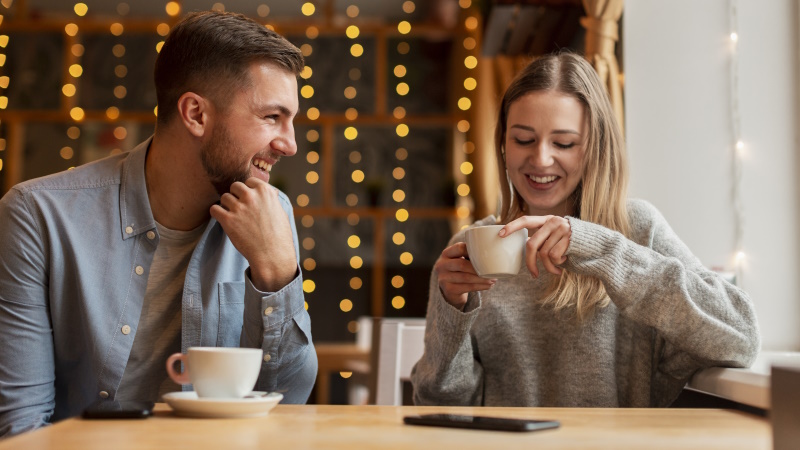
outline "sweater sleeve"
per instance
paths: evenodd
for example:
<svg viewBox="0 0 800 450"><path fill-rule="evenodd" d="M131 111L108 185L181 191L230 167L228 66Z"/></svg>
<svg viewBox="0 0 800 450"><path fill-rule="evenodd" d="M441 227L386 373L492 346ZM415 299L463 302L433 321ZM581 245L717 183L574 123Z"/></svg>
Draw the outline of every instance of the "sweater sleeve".
<svg viewBox="0 0 800 450"><path fill-rule="evenodd" d="M760 338L754 307L747 294L712 271L706 269L677 236L660 213L651 205L642 201L632 201L629 205L634 240L630 240L621 234L598 225L570 217L572 236L564 267L575 272L597 277L602 281L609 297L619 309L622 316L654 328L664 343L663 350L658 356L658 371L678 379L688 378L695 370L712 366L746 367L752 364L760 347Z"/></svg>
<svg viewBox="0 0 800 450"><path fill-rule="evenodd" d="M464 313L447 303L438 287L438 278L432 273L424 342L424 354L414 367L410 376L413 387L415 405L477 406L482 404L483 392L483 368L473 348L470 330L480 310L480 296L476 293L470 293Z"/></svg>

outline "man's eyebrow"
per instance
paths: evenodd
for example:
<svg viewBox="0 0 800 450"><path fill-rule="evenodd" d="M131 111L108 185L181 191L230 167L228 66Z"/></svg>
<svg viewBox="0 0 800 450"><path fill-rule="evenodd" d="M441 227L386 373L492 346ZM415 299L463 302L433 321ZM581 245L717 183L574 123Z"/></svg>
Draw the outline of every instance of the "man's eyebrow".
<svg viewBox="0 0 800 450"><path fill-rule="evenodd" d="M551 132L553 134L574 134L580 136L580 133L574 130L568 129L558 129ZM532 132L536 132L535 128L528 126L519 124L515 124L510 126L510 128L516 128Z"/></svg>
<svg viewBox="0 0 800 450"><path fill-rule="evenodd" d="M278 110L282 114L288 117L293 117L296 113L292 111L285 106L280 104L269 104L258 107L257 110L263 113L270 111Z"/></svg>

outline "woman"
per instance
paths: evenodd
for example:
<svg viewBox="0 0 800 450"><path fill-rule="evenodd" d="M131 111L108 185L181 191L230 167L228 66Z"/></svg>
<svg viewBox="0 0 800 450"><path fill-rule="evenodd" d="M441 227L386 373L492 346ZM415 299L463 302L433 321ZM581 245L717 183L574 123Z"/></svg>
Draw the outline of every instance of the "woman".
<svg viewBox="0 0 800 450"><path fill-rule="evenodd" d="M435 264L431 280L424 354L412 373L415 403L425 405L657 407L671 405L693 373L709 366L745 367L752 363L761 344L754 309L746 293L705 268L674 233L659 212L646 201L626 199L627 167L623 138L607 96L593 68L581 57L569 53L539 58L524 69L512 83L502 100L495 137L503 200L500 219L489 216L474 225L504 224L501 237L526 227L529 231L523 271L503 281L479 278L468 260L463 230L456 235Z"/></svg>

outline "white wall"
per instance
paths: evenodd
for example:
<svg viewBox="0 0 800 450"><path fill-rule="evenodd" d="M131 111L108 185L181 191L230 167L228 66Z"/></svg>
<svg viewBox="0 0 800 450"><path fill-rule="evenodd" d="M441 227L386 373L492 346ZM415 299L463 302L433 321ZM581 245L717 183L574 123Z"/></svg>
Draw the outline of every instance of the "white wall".
<svg viewBox="0 0 800 450"><path fill-rule="evenodd" d="M730 28L728 0L628 0L624 9L624 56L626 108L626 131L631 167L631 196L647 199L660 209L678 234L705 265L734 269L734 212L732 200L732 150L734 142L730 116ZM800 169L796 130L800 120L797 101L800 78L797 66L799 50L797 31L798 15L796 0L738 0L738 26L739 90L742 141L746 144L742 184L745 219L744 248L747 255L739 284L752 296L759 318L764 349L800 349L800 239Z"/></svg>

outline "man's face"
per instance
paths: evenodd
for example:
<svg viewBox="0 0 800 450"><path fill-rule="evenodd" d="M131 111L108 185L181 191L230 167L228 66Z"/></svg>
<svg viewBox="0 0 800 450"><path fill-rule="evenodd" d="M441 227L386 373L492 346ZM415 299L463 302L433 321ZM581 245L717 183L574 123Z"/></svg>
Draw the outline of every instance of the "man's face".
<svg viewBox="0 0 800 450"><path fill-rule="evenodd" d="M210 136L201 146L202 163L210 181L220 195L229 191L230 185L237 181L243 182L253 176L269 183L271 167L282 157L294 155L297 150L292 121L298 109L297 81L295 75L275 65L264 63L253 63L249 69L251 88L237 92L231 99L221 99L228 102L223 109L215 108Z"/></svg>

